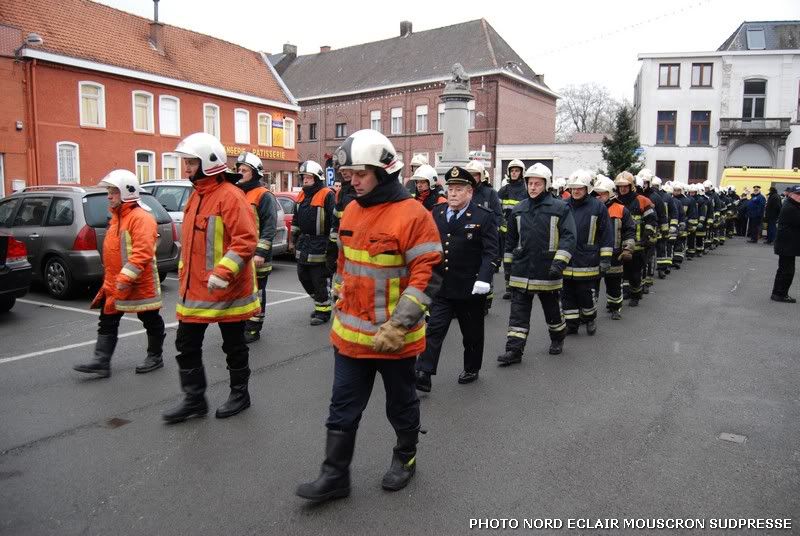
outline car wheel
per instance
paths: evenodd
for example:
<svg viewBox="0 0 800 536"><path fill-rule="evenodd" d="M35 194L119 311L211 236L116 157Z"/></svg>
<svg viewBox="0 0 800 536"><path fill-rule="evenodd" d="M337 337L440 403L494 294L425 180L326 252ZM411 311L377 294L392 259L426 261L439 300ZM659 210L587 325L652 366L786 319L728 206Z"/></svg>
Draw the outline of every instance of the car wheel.
<svg viewBox="0 0 800 536"><path fill-rule="evenodd" d="M53 257L47 261L44 272L46 288L49 294L58 299L65 299L69 297L73 290L74 286L74 280L68 267L64 261L58 257Z"/></svg>
<svg viewBox="0 0 800 536"><path fill-rule="evenodd" d="M4 313L10 311L13 306L14 306L16 299L15 297L0 297L0 313Z"/></svg>
<svg viewBox="0 0 800 536"><path fill-rule="evenodd" d="M167 278L169 273L165 272L159 272L159 279L162 284Z"/></svg>

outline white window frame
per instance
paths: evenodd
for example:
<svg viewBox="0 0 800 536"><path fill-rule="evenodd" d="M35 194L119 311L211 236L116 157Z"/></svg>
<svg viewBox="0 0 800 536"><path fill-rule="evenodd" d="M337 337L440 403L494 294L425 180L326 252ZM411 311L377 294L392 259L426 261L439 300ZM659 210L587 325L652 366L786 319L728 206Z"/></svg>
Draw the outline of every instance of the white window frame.
<svg viewBox="0 0 800 536"><path fill-rule="evenodd" d="M234 141L238 144L250 144L250 114L249 110L239 108L234 109ZM241 132L239 123L241 115L246 121L246 128L244 132Z"/></svg>
<svg viewBox="0 0 800 536"><path fill-rule="evenodd" d="M134 132L150 133L154 133L154 95L148 92L139 90L134 90L132 93L132 124ZM136 97L141 95L149 97L148 117L149 125L149 129L140 129L136 127Z"/></svg>
<svg viewBox="0 0 800 536"><path fill-rule="evenodd" d="M370 128L379 132L381 132L381 110L370 110Z"/></svg>
<svg viewBox="0 0 800 536"><path fill-rule="evenodd" d="M148 150L136 150L134 153L134 168L137 179L140 183L145 182L153 181L157 180L155 173L155 152ZM141 154L146 154L150 156L149 162L150 174L149 172L150 177L147 181L143 181L139 176L139 167L138 156Z"/></svg>
<svg viewBox="0 0 800 536"><path fill-rule="evenodd" d="M165 165L166 158L176 158L175 179L181 179L181 158L178 154L174 153L163 153L161 161L161 180L168 180L165 176L165 170L168 169Z"/></svg>
<svg viewBox="0 0 800 536"><path fill-rule="evenodd" d="M180 109L180 98L170 95L159 95L159 131L160 135L173 136L179 137L181 132ZM170 100L175 102L176 106L176 132L168 132L165 128L165 122L163 116L163 110L162 106L164 101L170 101Z"/></svg>
<svg viewBox="0 0 800 536"><path fill-rule="evenodd" d="M401 107L391 108L391 124L390 126L392 135L398 135L403 133L403 108ZM399 120L398 122L399 128L395 130L395 119Z"/></svg>
<svg viewBox="0 0 800 536"><path fill-rule="evenodd" d="M284 116L283 122L284 136L284 148L291 149L295 148L296 138L296 124L295 120ZM292 125L290 130L289 125Z"/></svg>
<svg viewBox="0 0 800 536"><path fill-rule="evenodd" d="M438 131L443 133L444 127L445 107L445 103L439 103L438 106L437 120L438 122Z"/></svg>
<svg viewBox="0 0 800 536"><path fill-rule="evenodd" d="M56 145L57 175L58 184L80 184L80 159L79 144L69 141L58 141ZM75 182L62 182L62 170L60 158L60 149L62 145L71 147L75 149L74 170Z"/></svg>
<svg viewBox="0 0 800 536"><path fill-rule="evenodd" d="M79 87L79 104L80 126L99 128L106 128L105 101L105 85L91 81L81 81L78 83ZM100 89L98 101L98 124L92 124L84 120L82 103L83 97L82 90L84 86L93 86Z"/></svg>
<svg viewBox="0 0 800 536"><path fill-rule="evenodd" d="M272 138L272 118L271 114L267 113L258 113L257 117L258 121L257 127L258 145L263 146L272 146L273 143ZM261 131L260 129L262 116L267 118L267 139L263 140L261 137Z"/></svg>
<svg viewBox="0 0 800 536"><path fill-rule="evenodd" d="M476 113L475 100L471 100L467 102L468 116L468 129L472 130L476 128L475 126L476 120Z"/></svg>
<svg viewBox="0 0 800 536"><path fill-rule="evenodd" d="M428 105L417 105L415 109L416 125L415 131L418 133L426 133L428 130Z"/></svg>
<svg viewBox="0 0 800 536"><path fill-rule="evenodd" d="M214 135L217 139L221 139L220 118L220 108L218 105L211 103L203 103L203 131L210 134ZM216 133L211 133L206 130L206 112L207 108L211 108L215 110L215 117L214 128L216 131Z"/></svg>

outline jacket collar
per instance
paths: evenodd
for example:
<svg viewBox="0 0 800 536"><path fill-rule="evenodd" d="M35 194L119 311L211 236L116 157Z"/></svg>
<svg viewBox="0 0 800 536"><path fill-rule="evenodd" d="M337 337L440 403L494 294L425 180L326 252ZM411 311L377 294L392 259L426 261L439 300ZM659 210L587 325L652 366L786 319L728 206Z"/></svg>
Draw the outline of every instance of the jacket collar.
<svg viewBox="0 0 800 536"><path fill-rule="evenodd" d="M216 175L212 177L206 177L199 179L194 182L194 188L200 195L204 195L214 191L222 184L222 180L218 180Z"/></svg>

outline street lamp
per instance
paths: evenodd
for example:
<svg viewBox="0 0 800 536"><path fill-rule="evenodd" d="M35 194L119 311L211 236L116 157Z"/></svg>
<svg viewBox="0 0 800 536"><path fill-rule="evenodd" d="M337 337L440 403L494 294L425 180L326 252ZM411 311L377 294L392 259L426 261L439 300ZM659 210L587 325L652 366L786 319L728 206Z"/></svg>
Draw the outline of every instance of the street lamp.
<svg viewBox="0 0 800 536"><path fill-rule="evenodd" d="M43 45L44 41L42 37L38 34L33 32L28 34L23 42L19 48L15 50L14 55L16 59L20 59L20 54L23 49L27 47L32 47L39 46Z"/></svg>

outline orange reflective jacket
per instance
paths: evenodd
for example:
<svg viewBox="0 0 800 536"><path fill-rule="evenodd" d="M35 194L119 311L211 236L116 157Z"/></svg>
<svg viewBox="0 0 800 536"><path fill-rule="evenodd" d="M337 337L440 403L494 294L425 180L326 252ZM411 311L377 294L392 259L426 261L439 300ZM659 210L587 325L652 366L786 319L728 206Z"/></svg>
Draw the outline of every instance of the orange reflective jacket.
<svg viewBox="0 0 800 536"><path fill-rule="evenodd" d="M424 314L438 287L440 277L433 275L433 267L442 260L442 249L440 236L430 213L417 200L409 199L364 207L355 202L346 206L339 228L337 272L334 277L334 293L338 295L331 332L331 341L341 354L354 358L398 359L417 355L425 349L425 327ZM382 354L373 349L373 341L379 327L391 318L393 322L408 329L403 348L395 354Z"/></svg>
<svg viewBox="0 0 800 536"><path fill-rule="evenodd" d="M179 321L194 323L234 322L248 319L260 309L252 258L257 244L257 231L251 207L241 189L226 181L218 181L215 177L198 180L185 208L182 235L183 248L179 268L179 292L176 310ZM206 287L211 273L228 282L227 288L211 291Z"/></svg>
<svg viewBox="0 0 800 536"><path fill-rule="evenodd" d="M156 258L157 223L154 217L135 202L125 202L120 207L110 210L112 216L107 229L103 243L104 278L102 287L92 303L92 307L99 307L100 302L105 298L104 313L111 314L122 312L138 312L161 309L162 301Z"/></svg>

